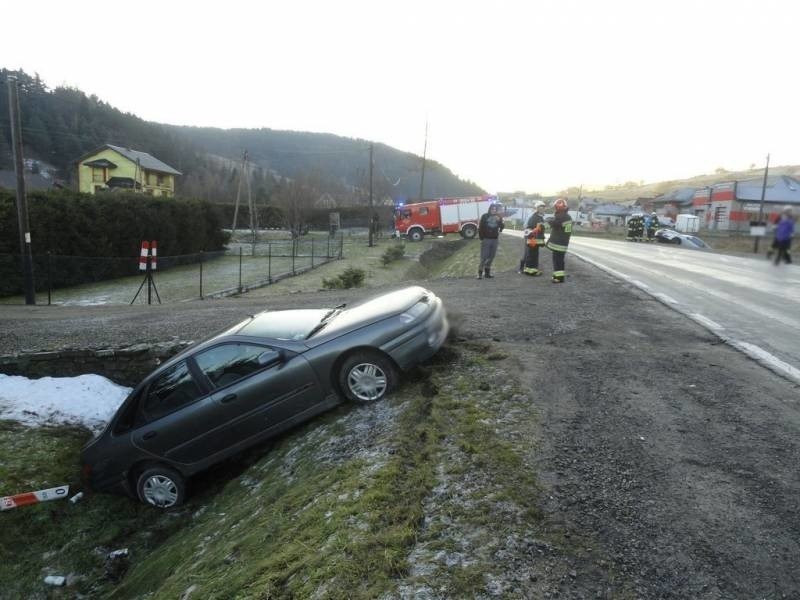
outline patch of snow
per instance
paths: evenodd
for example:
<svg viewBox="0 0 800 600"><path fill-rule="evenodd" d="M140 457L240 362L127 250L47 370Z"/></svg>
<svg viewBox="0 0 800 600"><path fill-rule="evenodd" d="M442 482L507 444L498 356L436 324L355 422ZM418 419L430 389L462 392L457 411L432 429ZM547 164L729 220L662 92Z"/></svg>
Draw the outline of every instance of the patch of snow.
<svg viewBox="0 0 800 600"><path fill-rule="evenodd" d="M0 374L0 419L17 421L28 426L36 426L62 424L82 425L96 433L100 432L132 389L120 386L101 376L90 374L66 378L45 377L38 379L31 379L21 376L11 376Z"/></svg>

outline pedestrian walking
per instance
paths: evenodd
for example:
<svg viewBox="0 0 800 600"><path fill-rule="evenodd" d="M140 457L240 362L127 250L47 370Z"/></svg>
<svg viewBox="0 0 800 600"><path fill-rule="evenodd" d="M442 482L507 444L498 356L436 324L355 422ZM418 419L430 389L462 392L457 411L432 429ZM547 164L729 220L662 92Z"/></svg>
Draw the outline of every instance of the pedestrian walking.
<svg viewBox="0 0 800 600"><path fill-rule="evenodd" d="M500 213L500 205L496 203L492 203L488 208L488 212L482 215L479 223L478 234L481 241L480 260L477 278L492 278L491 271L491 265L497 251L499 233L503 230L504 226L502 215Z"/></svg>
<svg viewBox="0 0 800 600"><path fill-rule="evenodd" d="M772 246L776 253L774 261L775 266L779 265L782 260L789 265L792 262L790 252L791 242L794 232L795 223L792 208L786 205L783 210L774 232L774 240ZM772 254L768 251L768 257Z"/></svg>
<svg viewBox="0 0 800 600"><path fill-rule="evenodd" d="M530 276L541 276L543 272L539 270L539 248L545 246L544 226L545 222L543 212L546 205L542 200L535 202L535 211L527 221L524 235L526 243L526 250L525 254L523 272Z"/></svg>
<svg viewBox="0 0 800 600"><path fill-rule="evenodd" d="M551 230L549 239L546 244L547 248L551 250L553 263L552 283L563 283L565 280L565 257L568 247L572 231L572 221L568 211L568 205L566 199L562 197L556 200L553 206L555 211L555 215L551 225Z"/></svg>

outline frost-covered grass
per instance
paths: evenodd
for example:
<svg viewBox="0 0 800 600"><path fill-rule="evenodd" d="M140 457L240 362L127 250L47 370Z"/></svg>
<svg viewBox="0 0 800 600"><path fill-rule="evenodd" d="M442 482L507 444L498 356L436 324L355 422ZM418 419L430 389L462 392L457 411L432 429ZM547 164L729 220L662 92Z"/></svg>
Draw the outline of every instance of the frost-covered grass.
<svg viewBox="0 0 800 600"><path fill-rule="evenodd" d="M345 252L358 243L350 239L330 239L326 236L308 236L299 241L294 253L291 240L274 240L260 243L255 249L249 244L232 244L227 252L205 254L201 262L199 256L159 257L160 268L153 273L155 291L151 291L151 301L173 302L191 300L221 292L262 285L276 279L315 268L324 263L338 258L342 246ZM113 279L52 290L51 303L69 305L129 304L137 296L136 303L147 303L147 286L143 272L133 276ZM24 304L23 296L0 298L0 304ZM37 304L47 303L47 291L37 293ZM46 278L46 273L37 273L36 277L39 282ZM171 263L180 265L166 268Z"/></svg>
<svg viewBox="0 0 800 600"><path fill-rule="evenodd" d="M195 479L187 506L166 514L119 496L91 495L74 504L59 501L19 508L1 515L4 539L26 539L24 546L0 545L0 589L10 597L38 597L46 593L42 580L45 574L72 575L67 595L125 598L180 598L189 590L197 598L373 598L426 593L450 598L484 595L488 584L502 585L526 566L510 561L504 573L495 557L512 540L521 540L537 527L538 487L524 450L509 437L509 429L536 421L528 398L520 395L492 349L461 344L457 350L445 348L428 366L418 369L388 400L368 406L344 405ZM0 425L0 443L11 451L3 455L1 477L14 473L14 487L36 489L69 482L79 490L77 455L89 432L73 428L26 428L7 422ZM129 549L128 570L118 583L109 575L108 552L121 548ZM505 381L488 394L481 391L487 381Z"/></svg>

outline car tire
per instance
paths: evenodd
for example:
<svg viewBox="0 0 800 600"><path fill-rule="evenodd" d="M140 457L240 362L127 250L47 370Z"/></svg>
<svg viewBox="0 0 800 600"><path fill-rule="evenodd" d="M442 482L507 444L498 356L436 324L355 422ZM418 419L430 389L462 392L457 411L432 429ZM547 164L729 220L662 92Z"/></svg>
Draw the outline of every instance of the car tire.
<svg viewBox="0 0 800 600"><path fill-rule="evenodd" d="M373 402L383 399L395 386L397 382L397 372L395 366L388 358L375 352L359 352L350 355L342 363L339 372L339 385L342 392L348 400L360 403Z"/></svg>
<svg viewBox="0 0 800 600"><path fill-rule="evenodd" d="M476 237L477 232L477 228L473 225L466 225L462 230L462 236L466 239L472 239Z"/></svg>
<svg viewBox="0 0 800 600"><path fill-rule="evenodd" d="M419 242L423 240L424 236L424 232L420 229L414 229L408 233L408 237L411 241L415 242Z"/></svg>
<svg viewBox="0 0 800 600"><path fill-rule="evenodd" d="M169 509L182 505L186 498L186 484L183 476L172 468L164 466L155 466L145 470L138 476L136 488L138 497L141 502L162 509Z"/></svg>

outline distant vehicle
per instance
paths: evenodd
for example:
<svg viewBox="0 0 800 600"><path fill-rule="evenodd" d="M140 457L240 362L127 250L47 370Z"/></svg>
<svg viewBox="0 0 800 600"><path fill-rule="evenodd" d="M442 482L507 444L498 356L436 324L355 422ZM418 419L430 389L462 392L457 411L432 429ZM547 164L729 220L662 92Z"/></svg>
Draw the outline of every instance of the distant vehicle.
<svg viewBox="0 0 800 600"><path fill-rule="evenodd" d="M655 236L657 241L663 243L667 243L681 246L692 249L711 250L711 247L698 237L670 229L663 228L656 231Z"/></svg>
<svg viewBox="0 0 800 600"><path fill-rule="evenodd" d="M171 358L136 386L101 434L86 445L81 454L82 476L87 489L127 493L144 503L165 509L180 505L186 497L186 479L249 447L266 440L341 403L343 398L356 402L372 402L382 399L398 382L399 373L432 356L445 341L449 327L442 301L423 287L414 286L388 293L348 308L264 311Z"/></svg>
<svg viewBox="0 0 800 600"><path fill-rule="evenodd" d="M699 229L699 217L695 215L685 214L679 214L676 218L675 228L679 231L688 233L697 232Z"/></svg>
<svg viewBox="0 0 800 600"><path fill-rule="evenodd" d="M488 207L493 203L499 203L497 196L481 196L458 198L445 198L437 200L421 202L398 206L395 211L394 226L397 237L405 235L410 241L421 241L425 235L432 235L452 233L458 233L467 240L477 237L479 223L481 216L488 211ZM505 213L504 209L501 214Z"/></svg>

